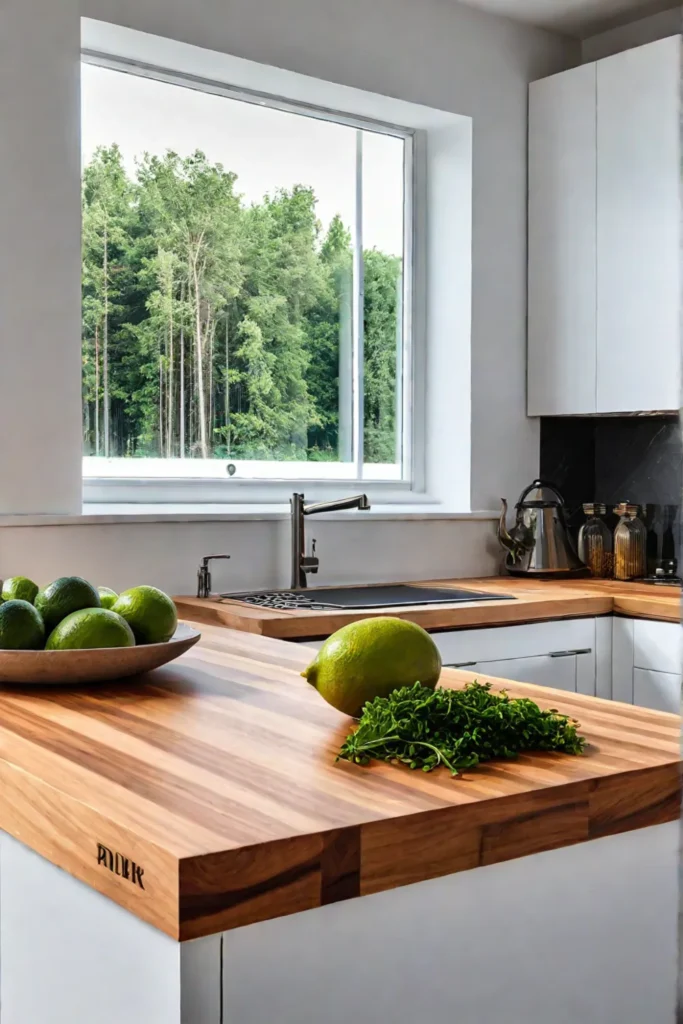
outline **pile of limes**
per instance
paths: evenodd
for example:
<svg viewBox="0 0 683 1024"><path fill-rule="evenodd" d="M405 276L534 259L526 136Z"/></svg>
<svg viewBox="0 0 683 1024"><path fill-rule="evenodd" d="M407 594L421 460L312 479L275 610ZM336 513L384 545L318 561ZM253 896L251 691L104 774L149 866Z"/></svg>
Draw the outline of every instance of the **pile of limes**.
<svg viewBox="0 0 683 1024"><path fill-rule="evenodd" d="M96 588L80 577L62 577L42 588L26 577L14 577L5 581L0 592L0 650L66 650L128 647L136 645L168 642L177 628L177 611L170 597L155 587L139 586L119 594L105 587Z"/></svg>

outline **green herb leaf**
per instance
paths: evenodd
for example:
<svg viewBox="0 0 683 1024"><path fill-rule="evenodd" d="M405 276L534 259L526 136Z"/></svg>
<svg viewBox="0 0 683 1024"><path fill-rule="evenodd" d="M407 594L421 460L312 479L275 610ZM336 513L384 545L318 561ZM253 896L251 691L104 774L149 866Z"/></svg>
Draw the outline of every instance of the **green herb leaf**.
<svg viewBox="0 0 683 1024"><path fill-rule="evenodd" d="M481 684L475 681L462 689L428 689L419 683L395 690L387 697L379 697L366 704L356 730L346 738L337 758L367 766L372 759L405 765L428 772L443 764L454 776L463 770L493 759L512 759L524 751L556 751L576 755L583 752L586 740L577 732L578 722L553 710L543 711L528 698L510 698L506 692L492 693L490 684Z"/></svg>

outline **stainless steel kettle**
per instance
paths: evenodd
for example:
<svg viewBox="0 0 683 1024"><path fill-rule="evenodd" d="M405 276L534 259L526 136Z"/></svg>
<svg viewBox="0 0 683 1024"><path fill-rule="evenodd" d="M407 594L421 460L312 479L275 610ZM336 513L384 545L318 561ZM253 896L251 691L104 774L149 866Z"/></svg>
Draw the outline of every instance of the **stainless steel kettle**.
<svg viewBox="0 0 683 1024"><path fill-rule="evenodd" d="M516 506L516 519L514 527L508 532L506 522L508 504L503 498L497 538L508 553L505 562L506 571L511 575L541 578L566 578L586 576L590 572L576 554L568 534L564 511L564 500L554 486L540 480L536 480L523 491Z"/></svg>

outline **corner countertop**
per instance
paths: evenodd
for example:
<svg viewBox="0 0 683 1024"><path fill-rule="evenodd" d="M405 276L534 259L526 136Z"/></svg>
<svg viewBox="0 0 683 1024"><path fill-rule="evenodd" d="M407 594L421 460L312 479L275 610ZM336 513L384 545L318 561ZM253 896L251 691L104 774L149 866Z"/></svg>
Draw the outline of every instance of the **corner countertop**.
<svg viewBox="0 0 683 1024"><path fill-rule="evenodd" d="M411 584L475 590L516 597L514 601L469 602L454 604L392 608L389 614L411 620L430 630L448 630L517 624L549 620L614 614L679 623L681 615L681 588L603 580L537 580L508 577L489 577L473 579L450 579ZM174 599L183 618L197 622L223 626L259 635L293 640L326 637L347 623L369 616L388 614L386 609L344 611L270 610L219 597L203 600L182 595Z"/></svg>
<svg viewBox="0 0 683 1024"><path fill-rule="evenodd" d="M537 754L482 766L455 780L444 770L429 775L382 763L365 768L334 760L351 722L326 704L299 675L313 653L304 646L208 626L200 643L175 663L141 679L92 688L0 690L0 827L47 859L177 940L186 940L451 873L677 819L681 796L678 716L516 682L493 684L578 718L588 743L585 755ZM457 687L475 678L470 672L445 670L442 685Z"/></svg>

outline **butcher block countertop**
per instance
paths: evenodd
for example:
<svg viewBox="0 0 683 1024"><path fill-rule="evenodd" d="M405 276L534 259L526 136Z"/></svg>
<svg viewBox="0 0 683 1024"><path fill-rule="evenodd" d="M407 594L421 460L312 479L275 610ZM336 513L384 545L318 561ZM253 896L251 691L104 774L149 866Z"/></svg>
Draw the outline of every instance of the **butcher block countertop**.
<svg viewBox="0 0 683 1024"><path fill-rule="evenodd" d="M507 577L490 577L474 579L439 580L415 585L453 587L513 596L516 600L506 600L384 609L359 609L347 611L270 610L223 598L213 597L207 600L190 597L174 597L181 617L197 622L224 626L260 635L293 640L326 637L347 623L369 616L388 614L409 619L430 630L447 630L517 624L548 620L617 614L679 623L681 614L681 588L601 580L542 581Z"/></svg>
<svg viewBox="0 0 683 1024"><path fill-rule="evenodd" d="M50 689L0 690L0 827L60 867L176 939L186 940L439 876L677 819L680 805L679 717L515 682L507 689L578 718L588 742L586 755L538 754L482 766L454 780L445 769L426 774L383 763L364 768L334 758L352 722L327 705L299 675L312 655L306 647L209 626L201 642L177 662L139 680L77 690ZM442 683L458 687L474 678L470 672L446 670Z"/></svg>

